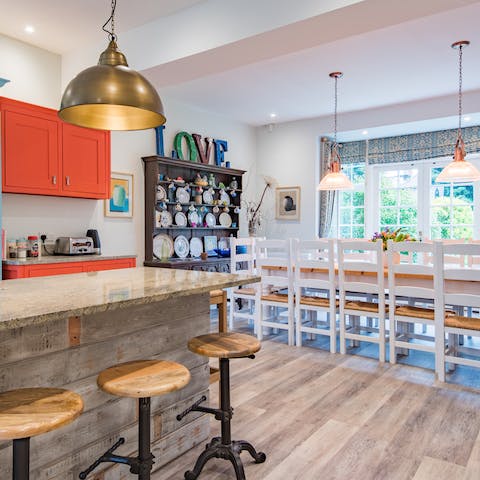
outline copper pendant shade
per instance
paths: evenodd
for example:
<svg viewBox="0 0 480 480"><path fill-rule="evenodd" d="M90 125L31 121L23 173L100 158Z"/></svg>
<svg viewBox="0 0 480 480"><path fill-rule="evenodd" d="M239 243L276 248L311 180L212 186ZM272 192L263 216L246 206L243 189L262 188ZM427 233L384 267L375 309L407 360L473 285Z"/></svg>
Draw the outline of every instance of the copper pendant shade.
<svg viewBox="0 0 480 480"><path fill-rule="evenodd" d="M452 183L459 182L467 182L480 180L480 173L476 167L465 159L466 156L465 145L462 135L462 75L462 61L463 49L471 43L467 40L463 40L451 44L452 48L459 50L459 92L458 97L459 101L458 118L458 128L457 139L454 152L453 161L444 168L436 178L436 182L448 182Z"/></svg>
<svg viewBox="0 0 480 480"><path fill-rule="evenodd" d="M341 171L341 160L338 152L337 133L337 102L338 96L337 85L338 79L343 76L343 72L333 72L328 75L335 80L334 128L334 141L331 148L328 166L328 171L321 180L316 189L320 191L327 191L346 190L353 189L353 185L349 178Z"/></svg>
<svg viewBox="0 0 480 480"><path fill-rule="evenodd" d="M82 71L69 83L63 95L58 115L66 122L83 127L106 130L139 130L153 128L163 124L166 120L162 103L160 97L151 83L139 73L129 67L125 55L119 51L116 42L116 36L111 29L109 46L100 56L98 64ZM115 0L112 4L112 14L110 18L113 28L113 18L116 4Z"/></svg>

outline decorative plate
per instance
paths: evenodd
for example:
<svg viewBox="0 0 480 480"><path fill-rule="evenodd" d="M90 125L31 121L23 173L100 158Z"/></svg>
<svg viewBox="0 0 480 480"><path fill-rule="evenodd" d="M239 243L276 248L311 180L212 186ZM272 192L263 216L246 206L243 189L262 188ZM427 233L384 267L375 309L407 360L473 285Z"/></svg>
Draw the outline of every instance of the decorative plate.
<svg viewBox="0 0 480 480"><path fill-rule="evenodd" d="M190 253L191 257L195 258L199 258L201 254L203 251L203 244L201 239L196 237L192 237L190 241Z"/></svg>
<svg viewBox="0 0 480 480"><path fill-rule="evenodd" d="M213 197L212 193L208 190L207 190L203 192L203 200L205 204L211 205L213 202Z"/></svg>
<svg viewBox="0 0 480 480"><path fill-rule="evenodd" d="M228 228L231 226L232 222L231 216L228 213L222 212L219 217L219 221L220 225L226 228Z"/></svg>
<svg viewBox="0 0 480 480"><path fill-rule="evenodd" d="M229 194L225 192L221 192L220 195L220 204L225 205L229 205L231 201L230 198Z"/></svg>
<svg viewBox="0 0 480 480"><path fill-rule="evenodd" d="M191 226L193 227L198 225L200 221L199 215L198 214L196 210L192 211L190 211L188 215L188 221L190 225Z"/></svg>
<svg viewBox="0 0 480 480"><path fill-rule="evenodd" d="M188 191L184 188L183 187L179 187L176 191L176 198L180 203L185 204L189 202L190 200L190 195Z"/></svg>
<svg viewBox="0 0 480 480"><path fill-rule="evenodd" d="M185 258L188 256L189 252L189 243L186 237L182 235L180 235L175 238L174 245L174 250L176 255L180 258Z"/></svg>
<svg viewBox="0 0 480 480"><path fill-rule="evenodd" d="M159 234L153 237L153 254L157 259L161 259L168 258L173 256L174 250L174 245L172 239L168 235L164 234Z"/></svg>
<svg viewBox="0 0 480 480"><path fill-rule="evenodd" d="M157 211L156 224L157 228L167 228L171 226L173 221L172 216L169 211L165 210L161 211Z"/></svg>
<svg viewBox="0 0 480 480"><path fill-rule="evenodd" d="M211 228L215 226L216 224L216 220L215 216L211 213L207 213L205 217L205 221L207 226Z"/></svg>
<svg viewBox="0 0 480 480"><path fill-rule="evenodd" d="M166 191L163 186L159 185L157 185L157 191L156 196L157 202L162 201L167 199L167 195Z"/></svg>
<svg viewBox="0 0 480 480"><path fill-rule="evenodd" d="M182 227L186 227L187 225L187 219L186 215L182 212L177 212L175 215L175 224L178 226Z"/></svg>

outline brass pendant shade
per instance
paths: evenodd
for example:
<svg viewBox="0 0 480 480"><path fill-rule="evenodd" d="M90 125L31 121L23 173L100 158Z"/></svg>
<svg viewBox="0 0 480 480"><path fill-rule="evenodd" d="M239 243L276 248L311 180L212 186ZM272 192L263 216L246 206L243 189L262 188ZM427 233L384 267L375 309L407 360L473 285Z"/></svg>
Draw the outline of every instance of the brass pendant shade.
<svg viewBox="0 0 480 480"><path fill-rule="evenodd" d="M106 130L139 130L153 128L165 123L164 109L160 97L151 83L139 73L129 67L124 54L119 51L115 39L111 39L107 48L100 56L98 65L86 69L79 73L69 84L64 92L58 114L65 122L84 127Z"/></svg>

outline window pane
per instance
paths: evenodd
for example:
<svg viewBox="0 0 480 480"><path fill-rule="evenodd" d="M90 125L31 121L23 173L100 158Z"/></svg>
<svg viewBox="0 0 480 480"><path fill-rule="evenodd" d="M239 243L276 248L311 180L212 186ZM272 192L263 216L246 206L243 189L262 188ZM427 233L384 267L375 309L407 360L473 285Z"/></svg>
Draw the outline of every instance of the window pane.
<svg viewBox="0 0 480 480"><path fill-rule="evenodd" d="M414 208L401 208L399 212L400 212L400 225L416 225L417 221L417 210Z"/></svg>
<svg viewBox="0 0 480 480"><path fill-rule="evenodd" d="M380 211L380 223L383 225L395 225L397 222L397 210L394 208L381 208Z"/></svg>
<svg viewBox="0 0 480 480"><path fill-rule="evenodd" d="M351 204L352 197L352 193L350 192L341 192L340 195L340 205L343 206L350 206Z"/></svg>
<svg viewBox="0 0 480 480"><path fill-rule="evenodd" d="M385 189L397 187L397 172L393 171L394 172L388 171L386 172L382 172L380 175L380 185L381 189Z"/></svg>
<svg viewBox="0 0 480 480"><path fill-rule="evenodd" d="M351 181L355 184L363 184L365 181L365 166L361 165L352 165L351 174Z"/></svg>
<svg viewBox="0 0 480 480"><path fill-rule="evenodd" d="M473 203L473 198L474 192L473 185L462 185L460 186L454 186L453 189L453 194L455 199L457 199L463 203Z"/></svg>
<svg viewBox="0 0 480 480"><path fill-rule="evenodd" d="M353 227L352 232L353 235L351 236L354 238L365 238L365 231L364 227Z"/></svg>
<svg viewBox="0 0 480 480"><path fill-rule="evenodd" d="M340 211L340 224L346 225L350 225L352 222L351 209L349 208L341 208Z"/></svg>
<svg viewBox="0 0 480 480"><path fill-rule="evenodd" d="M357 191L353 192L353 205L356 206L364 206L364 201L365 193L362 191Z"/></svg>
<svg viewBox="0 0 480 480"><path fill-rule="evenodd" d="M406 189L401 189L399 193L400 193L400 198L399 200L401 205L406 206L415 206L417 202L417 198L416 189L410 188Z"/></svg>
<svg viewBox="0 0 480 480"><path fill-rule="evenodd" d="M453 206L453 224L473 224L473 206L469 207L470 206Z"/></svg>
<svg viewBox="0 0 480 480"><path fill-rule="evenodd" d="M467 226L455 226L457 227L453 227L453 238L456 239L471 239L473 236L473 227Z"/></svg>
<svg viewBox="0 0 480 480"><path fill-rule="evenodd" d="M352 224L355 225L362 225L363 227L364 221L364 208L354 208L353 211L353 215Z"/></svg>
<svg viewBox="0 0 480 480"><path fill-rule="evenodd" d="M380 205L383 206L392 206L396 204L397 200L397 191L394 189L390 190L381 190L380 195Z"/></svg>
<svg viewBox="0 0 480 480"><path fill-rule="evenodd" d="M433 240L437 239L441 239L441 228L439 227L432 227L431 229L430 238Z"/></svg>
<svg viewBox="0 0 480 480"><path fill-rule="evenodd" d="M351 231L351 227L347 226L344 226L340 228L340 237L343 238L352 238Z"/></svg>
<svg viewBox="0 0 480 480"><path fill-rule="evenodd" d="M401 170L397 173L399 173L398 178L398 184L399 188L407 188L412 187L416 188L417 184L418 170L416 169L412 169L410 170Z"/></svg>
<svg viewBox="0 0 480 480"><path fill-rule="evenodd" d="M432 225L441 224L450 224L450 208L446 206L444 207L436 207L431 209L431 223Z"/></svg>

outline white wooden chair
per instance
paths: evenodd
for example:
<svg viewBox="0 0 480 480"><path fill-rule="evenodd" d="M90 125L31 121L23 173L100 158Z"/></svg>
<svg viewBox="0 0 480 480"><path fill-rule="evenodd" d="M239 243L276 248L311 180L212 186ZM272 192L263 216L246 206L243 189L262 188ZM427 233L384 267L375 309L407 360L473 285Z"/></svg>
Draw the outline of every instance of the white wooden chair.
<svg viewBox="0 0 480 480"><path fill-rule="evenodd" d="M310 241L300 241L294 243L294 260L295 270L294 274L295 306L296 346L302 346L302 332L316 335L327 335L330 339L330 352L335 354L337 337L336 318L337 307L336 292L335 251L335 239L321 239ZM322 313L326 316L326 320L319 320L318 313Z"/></svg>
<svg viewBox="0 0 480 480"><path fill-rule="evenodd" d="M403 353L413 350L428 352L435 354L434 311L435 292L433 282L434 267L431 262L433 251L433 243L427 242L397 242L389 241L387 249L388 266L389 312L389 336L390 362L395 365L399 348ZM410 274L424 276L425 280L425 286L414 285L409 279ZM403 263L394 263L395 252L405 252L409 254L402 256ZM405 299L411 299L410 304L405 304ZM415 306L416 302L425 306Z"/></svg>
<svg viewBox="0 0 480 480"><path fill-rule="evenodd" d="M378 344L379 348L379 358L380 362L385 362L385 323L386 315L382 242L338 240L339 301L340 313L339 319L340 325L340 353L346 354L346 340L363 341ZM366 294L375 297L376 301L363 301L353 299ZM372 325L366 318L378 318L378 327ZM355 252L366 253L360 261L356 259ZM360 276L360 272L365 272L368 282Z"/></svg>
<svg viewBox="0 0 480 480"><path fill-rule="evenodd" d="M456 288L455 280L480 282L480 244L443 244L437 241L434 247L435 269L435 290L437 295L435 305L435 318L437 335L436 342L436 370L439 381L445 381L445 367L447 363L453 365L465 365L480 368L480 348L475 348L475 342L468 342L472 345L459 345L458 336L468 336L477 340L477 346L480 339L480 318L455 314L445 309L445 305L450 305L466 307L471 311L480 308L480 290L476 289L472 292L466 292L460 288ZM472 266L456 266L446 263L445 257L452 256L465 256L472 259ZM448 344L445 349L445 335L448 335Z"/></svg>
<svg viewBox="0 0 480 480"><path fill-rule="evenodd" d="M256 244L256 260L257 272L261 277L258 295L260 310L257 320L256 333L259 340L263 339L263 328L269 328L287 330L288 334L288 345L294 345L294 296L292 262L292 240L258 240Z"/></svg>
<svg viewBox="0 0 480 480"><path fill-rule="evenodd" d="M236 287L228 290L228 297L230 301L229 318L229 330L234 330L234 323L236 319L246 319L255 326L257 322L256 317L259 313L259 308L256 308L255 300L257 300L258 284L251 284L240 288ZM231 259L230 266L230 272L233 274L248 274L252 275L256 273L255 258L255 237L239 238L231 237L230 242ZM242 252L237 254L237 249Z"/></svg>

